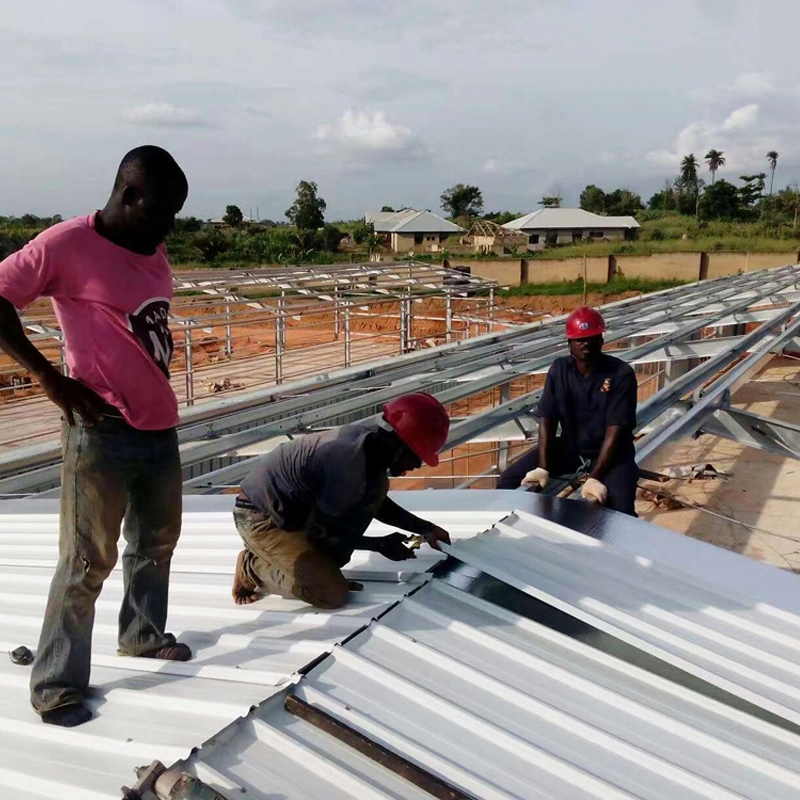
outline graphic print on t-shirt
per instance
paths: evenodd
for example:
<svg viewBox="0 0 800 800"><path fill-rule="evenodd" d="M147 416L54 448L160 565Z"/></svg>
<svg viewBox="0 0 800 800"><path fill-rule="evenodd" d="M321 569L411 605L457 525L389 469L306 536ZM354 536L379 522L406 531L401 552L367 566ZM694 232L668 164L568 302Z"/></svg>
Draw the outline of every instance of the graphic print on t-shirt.
<svg viewBox="0 0 800 800"><path fill-rule="evenodd" d="M153 298L146 301L134 312L128 315L130 329L143 345L145 349L157 365L169 379L169 366L173 352L173 339L168 325L169 309L170 305L169 300L162 298Z"/></svg>

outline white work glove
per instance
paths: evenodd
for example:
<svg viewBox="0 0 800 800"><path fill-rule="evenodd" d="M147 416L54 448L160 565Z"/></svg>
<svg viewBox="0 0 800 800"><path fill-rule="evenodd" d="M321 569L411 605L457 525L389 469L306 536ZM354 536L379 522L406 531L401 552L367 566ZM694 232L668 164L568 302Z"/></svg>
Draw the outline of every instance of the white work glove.
<svg viewBox="0 0 800 800"><path fill-rule="evenodd" d="M606 486L598 480L590 477L582 486L581 494L583 499L597 502L599 505L604 505L608 496L608 491Z"/></svg>
<svg viewBox="0 0 800 800"><path fill-rule="evenodd" d="M550 480L550 473L545 468L537 468L530 471L522 478L521 486L537 486L544 488Z"/></svg>

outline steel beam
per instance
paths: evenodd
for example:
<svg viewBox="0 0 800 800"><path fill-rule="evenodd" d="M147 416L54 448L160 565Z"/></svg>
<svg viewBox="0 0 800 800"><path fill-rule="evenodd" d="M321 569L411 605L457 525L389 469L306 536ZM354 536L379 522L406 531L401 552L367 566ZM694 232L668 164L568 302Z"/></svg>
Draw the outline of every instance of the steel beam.
<svg viewBox="0 0 800 800"><path fill-rule="evenodd" d="M773 351L781 348L796 335L800 328L800 320L793 320L787 329L769 345L750 354L713 383L693 405L690 410L668 425L647 436L641 443L637 443L637 459L642 463L664 444L677 438L691 435L701 427L707 415L717 410L724 399L736 384L754 372ZM800 304L797 304L779 317L786 321L800 312Z"/></svg>
<svg viewBox="0 0 800 800"><path fill-rule="evenodd" d="M379 362L326 374L300 382L203 405L185 414L180 433L185 463L196 465L251 443L283 433L300 432L348 415L369 416L387 399L410 390L431 390L444 402L453 402L547 367L553 358L564 351L562 317L544 322L412 354L387 362ZM624 351L624 358L645 358L656 351L679 347L678 340L708 325L715 314L698 319L689 315L722 298L726 303L726 311L715 313L730 316L730 309L753 303L753 296L774 295L783 287L797 282L797 269L783 268L760 273L701 283L617 302L603 308L610 326L610 341L639 336L661 322L675 322L675 329L658 340ZM490 412L454 426L455 431L480 433L502 422L530 411L532 396L527 396ZM17 469L42 467L41 452L23 458L19 453L0 458L9 467L14 466L14 485L34 479L18 474ZM55 467L56 447L52 447L50 467ZM740 293L756 291L743 301ZM0 463L0 474L9 474ZM224 469L239 469L239 464Z"/></svg>
<svg viewBox="0 0 800 800"><path fill-rule="evenodd" d="M800 460L800 426L765 417L728 406L725 406L705 417L697 433L717 436L752 447L760 449L782 456Z"/></svg>

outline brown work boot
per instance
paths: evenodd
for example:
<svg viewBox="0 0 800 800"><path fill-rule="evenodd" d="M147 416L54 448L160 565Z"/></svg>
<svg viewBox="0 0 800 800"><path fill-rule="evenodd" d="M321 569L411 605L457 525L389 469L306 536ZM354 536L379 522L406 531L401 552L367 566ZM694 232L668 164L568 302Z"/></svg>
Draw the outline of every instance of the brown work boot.
<svg viewBox="0 0 800 800"><path fill-rule="evenodd" d="M242 550L238 555L236 565L232 589L232 595L235 603L240 605L253 603L260 599L259 594L255 591L258 587L246 576L244 568L244 562L246 551Z"/></svg>
<svg viewBox="0 0 800 800"><path fill-rule="evenodd" d="M182 662L189 661L192 657L192 653L190 649L186 644L178 642L173 645L164 646L155 650L140 654L140 657Z"/></svg>

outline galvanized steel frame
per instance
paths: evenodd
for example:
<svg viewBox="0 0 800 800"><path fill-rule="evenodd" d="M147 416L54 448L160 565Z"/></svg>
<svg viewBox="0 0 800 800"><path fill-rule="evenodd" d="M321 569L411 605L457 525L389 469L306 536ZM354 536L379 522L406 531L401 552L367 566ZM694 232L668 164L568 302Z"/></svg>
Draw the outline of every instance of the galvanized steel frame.
<svg viewBox="0 0 800 800"><path fill-rule="evenodd" d="M558 355L566 352L560 318L386 360L322 375L299 383L273 387L189 410L179 431L186 474L185 492L213 493L221 485L234 483L247 473L253 458L219 468L219 458L250 444L375 415L386 400L408 391L423 390L433 393L446 404L509 385L510 380L543 371ZM669 348L709 327L719 330L735 322L768 317L768 322L751 335L729 339L730 347L668 387L672 405L678 388L684 395L748 351L747 370L794 337L796 329L775 339L771 332L797 313L798 304L783 312L773 307L797 296L800 268L792 266L704 282L610 304L603 309L609 327L608 342L632 341L640 337L655 337L643 344L614 352L626 361L651 360L655 353L671 361ZM53 490L58 484L58 451L56 445L0 458L0 494L31 493ZM462 444L506 421L531 414L540 392L533 392L453 425L446 449ZM695 354L685 348L674 357L685 358Z"/></svg>

